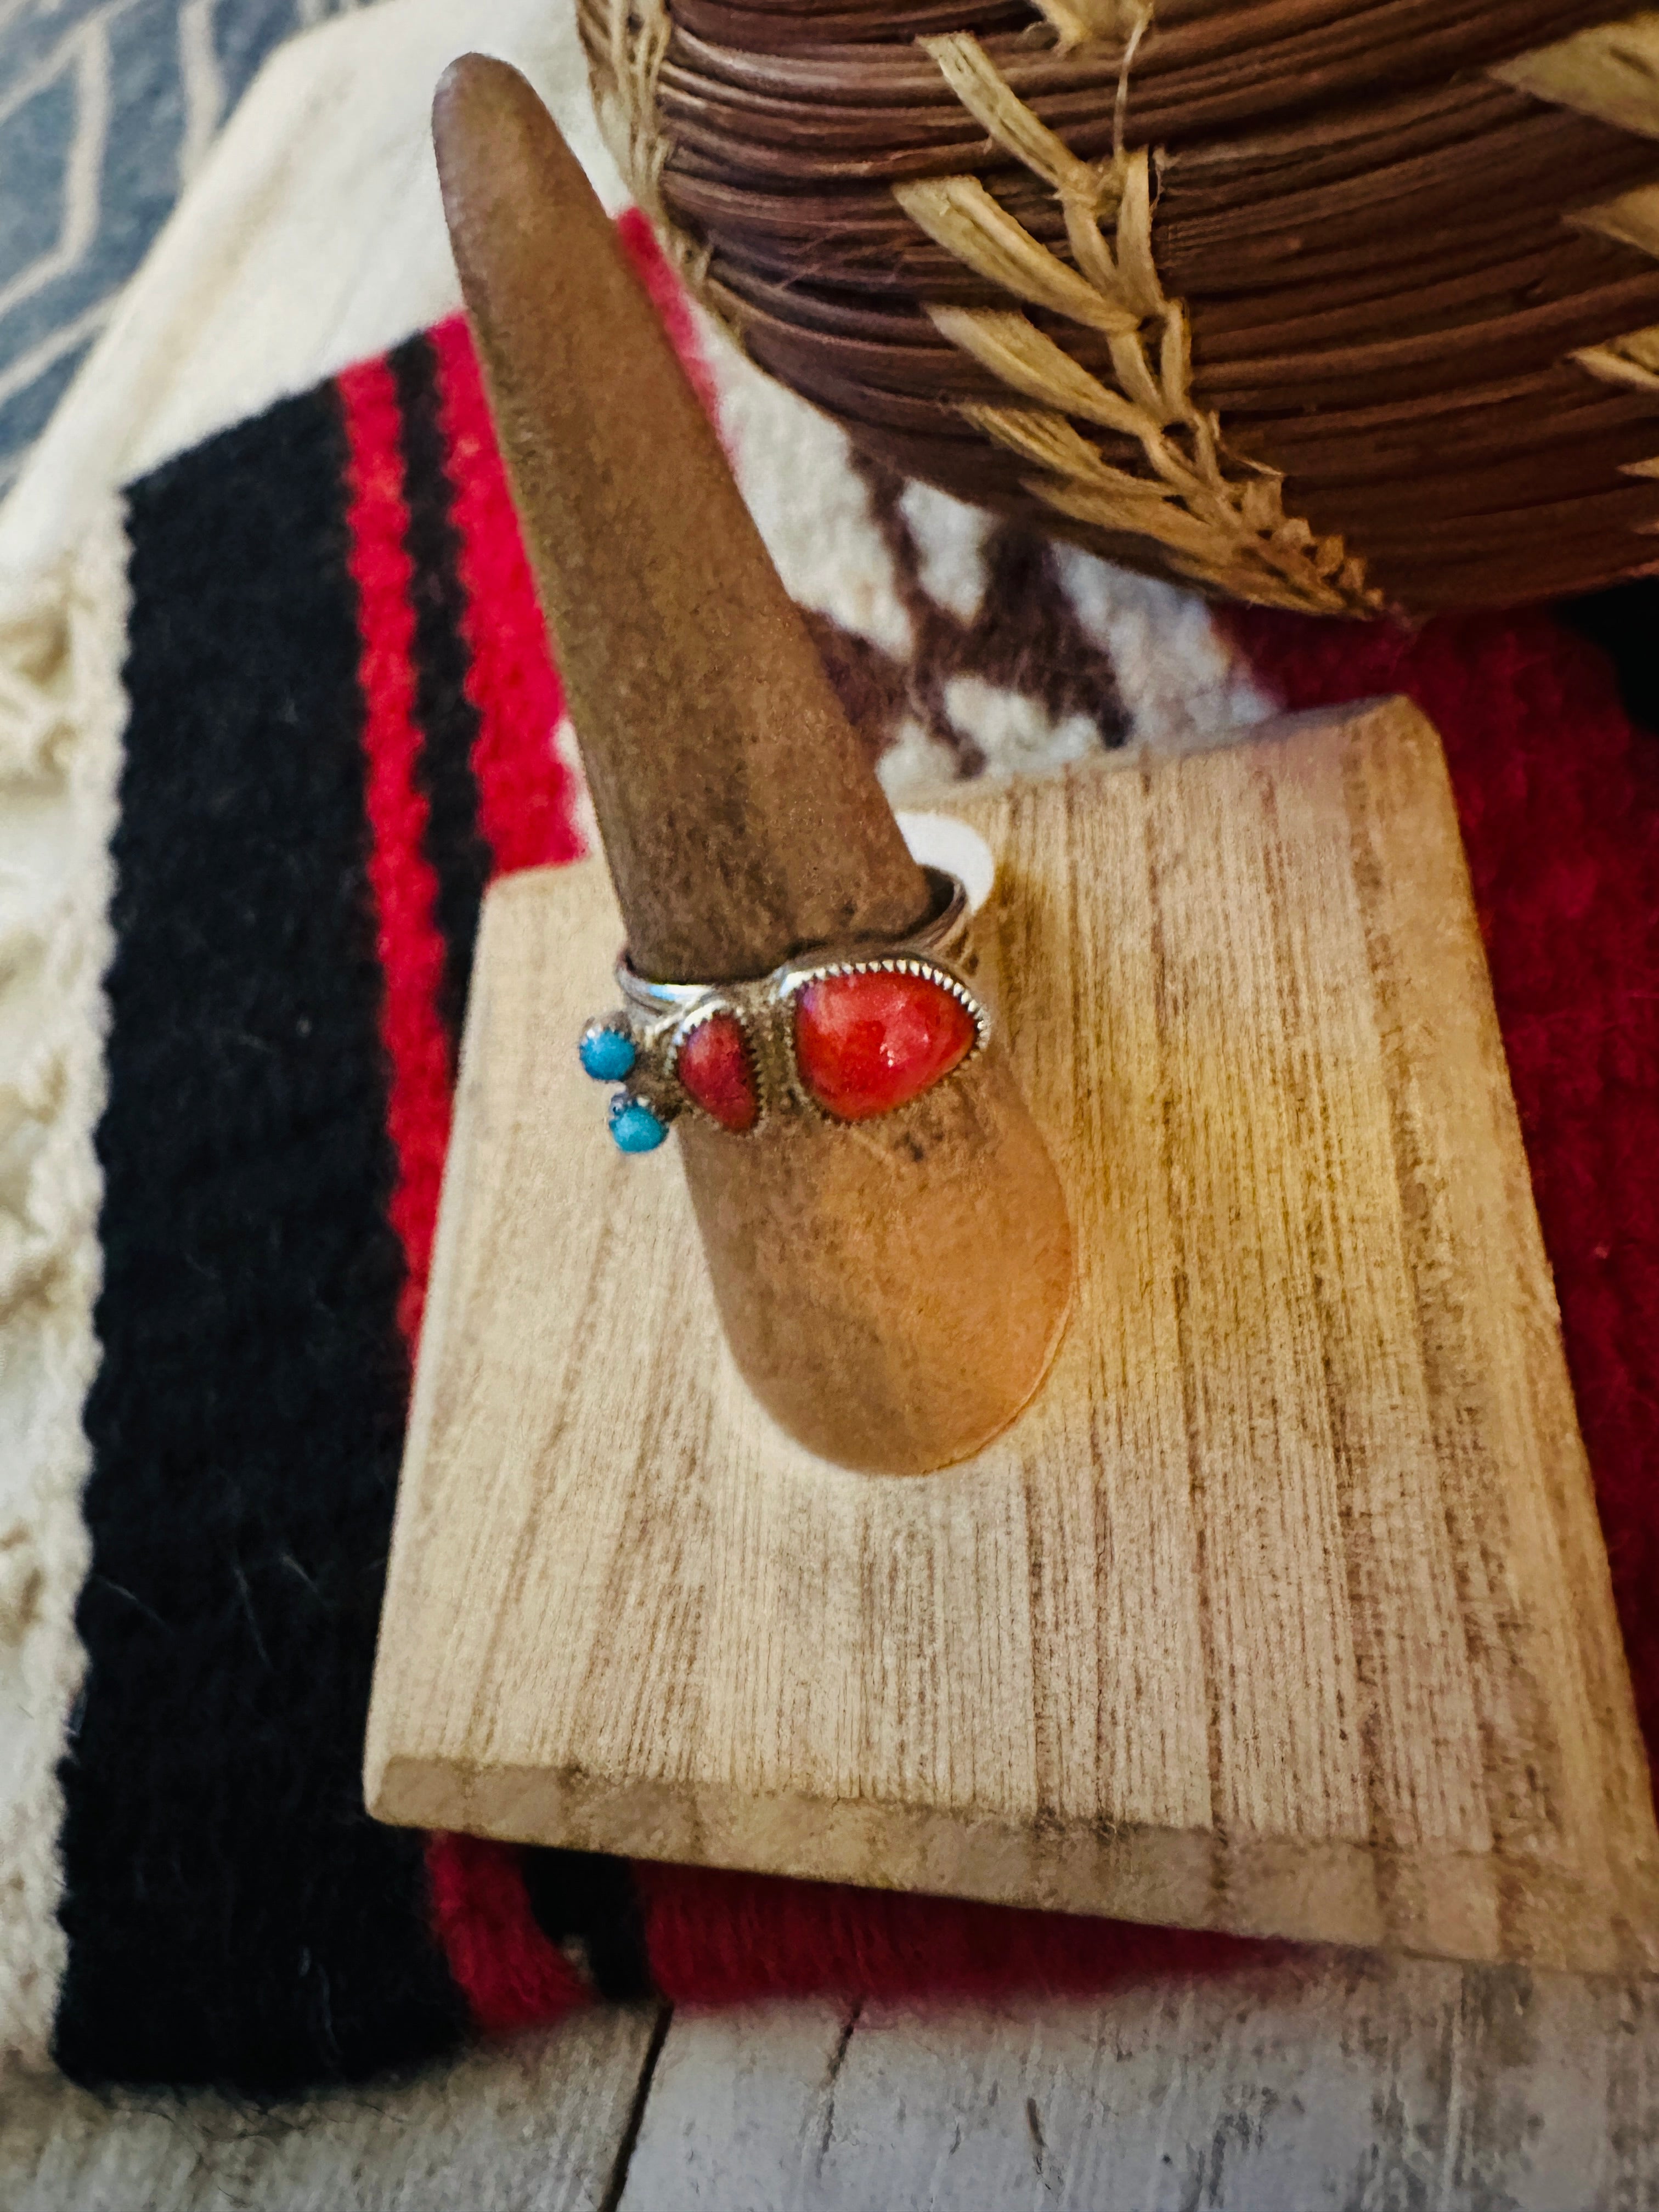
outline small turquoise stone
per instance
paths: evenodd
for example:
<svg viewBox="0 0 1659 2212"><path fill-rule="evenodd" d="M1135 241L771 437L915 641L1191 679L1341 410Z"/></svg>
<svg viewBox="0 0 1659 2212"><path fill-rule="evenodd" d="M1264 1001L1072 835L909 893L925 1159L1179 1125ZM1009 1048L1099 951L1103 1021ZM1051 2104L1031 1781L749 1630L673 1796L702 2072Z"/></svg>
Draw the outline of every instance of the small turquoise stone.
<svg viewBox="0 0 1659 2212"><path fill-rule="evenodd" d="M636 1100L623 1098L611 1108L609 1127L613 1139L620 1149L628 1154L640 1154L655 1150L668 1135L667 1127L648 1107Z"/></svg>
<svg viewBox="0 0 1659 2212"><path fill-rule="evenodd" d="M638 1054L631 1037L623 1031L614 1028L592 1028L583 1036L579 1048L580 1063L586 1073L596 1080L610 1082L620 1080L632 1072Z"/></svg>

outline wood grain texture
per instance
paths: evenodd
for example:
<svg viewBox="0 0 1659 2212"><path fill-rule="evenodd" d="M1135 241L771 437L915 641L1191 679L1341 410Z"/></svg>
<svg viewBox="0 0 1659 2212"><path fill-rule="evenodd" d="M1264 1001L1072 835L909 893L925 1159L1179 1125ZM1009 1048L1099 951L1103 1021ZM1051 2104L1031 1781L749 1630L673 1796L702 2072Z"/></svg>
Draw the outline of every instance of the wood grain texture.
<svg viewBox="0 0 1659 2212"><path fill-rule="evenodd" d="M1133 1982L1098 2001L908 2009L824 2002L674 2019L656 2069L619 2212L772 2212L784 2205L830 2212L1624 2212L1659 2201L1659 1995L1653 1984L1313 1949L1271 1965L1199 1978Z"/></svg>
<svg viewBox="0 0 1659 2212"><path fill-rule="evenodd" d="M1659 1844L1521 1145L1437 739L1415 711L1397 702L1287 725L1249 744L1133 771L1108 767L952 799L1000 856L997 951L1017 1070L1068 1187L1080 1259L1077 1310L1048 1384L1009 1434L951 1474L908 1484L845 1475L793 1447L748 1401L723 1349L676 1167L612 1161L572 1044L618 941L612 896L596 867L516 878L490 895L388 1583L368 1751L368 1800L380 1817L500 1835L1257 1932L1598 1968L1659 1963Z"/></svg>
<svg viewBox="0 0 1659 2212"><path fill-rule="evenodd" d="M579 2015L553 2030L479 2048L404 2080L336 2089L263 2110L206 2091L110 2090L94 2094L58 2076L9 2077L0 2112L0 2203L15 2212L611 2212L629 2155L630 2125L660 2016L656 2008L611 2008Z"/></svg>

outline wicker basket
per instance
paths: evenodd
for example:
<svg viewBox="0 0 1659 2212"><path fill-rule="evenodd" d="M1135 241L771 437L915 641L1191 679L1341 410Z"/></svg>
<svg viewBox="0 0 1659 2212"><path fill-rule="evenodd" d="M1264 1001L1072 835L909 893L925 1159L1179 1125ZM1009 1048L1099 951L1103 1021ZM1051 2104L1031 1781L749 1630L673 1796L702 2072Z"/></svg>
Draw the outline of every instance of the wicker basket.
<svg viewBox="0 0 1659 2212"><path fill-rule="evenodd" d="M703 299L762 366L840 419L866 451L975 502L1034 520L1115 559L1265 604L1347 613L1521 601L1589 588L1659 564L1659 12L1633 17L1601 0L580 0L599 110L613 149Z"/></svg>

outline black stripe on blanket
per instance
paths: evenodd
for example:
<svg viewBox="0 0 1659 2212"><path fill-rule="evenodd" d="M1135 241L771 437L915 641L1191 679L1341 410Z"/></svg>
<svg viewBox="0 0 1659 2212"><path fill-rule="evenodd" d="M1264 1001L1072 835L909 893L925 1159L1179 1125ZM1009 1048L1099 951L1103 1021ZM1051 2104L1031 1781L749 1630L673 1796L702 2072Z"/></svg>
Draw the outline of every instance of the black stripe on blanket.
<svg viewBox="0 0 1659 2212"><path fill-rule="evenodd" d="M446 948L439 1011L454 1051L459 1048L483 896L491 872L491 855L479 829L477 790L470 760L480 720L465 691L469 657L461 626L465 599L458 570L459 537L452 518L453 494L445 470L434 348L422 332L389 356L402 413L411 595L416 619L416 713L422 739L416 775L429 810L424 848L439 884L435 913Z"/></svg>
<svg viewBox="0 0 1659 2212"><path fill-rule="evenodd" d="M1558 611L1569 626L1602 648L1612 658L1624 708L1630 719L1650 734L1659 734L1659 578L1644 577L1565 604Z"/></svg>
<svg viewBox="0 0 1659 2212"><path fill-rule="evenodd" d="M462 2006L428 1932L421 1838L371 1824L360 1798L359 1758L409 1380L394 1316L403 1259L385 1211L392 1176L368 851L357 641L343 515L343 431L327 389L215 439L139 485L131 495L131 718L117 840L107 1103L96 1145L105 1179L100 1373L87 1408L92 1570L77 1615L89 1666L64 1765L67 1968L56 2029L58 2062L81 2081L216 2081L259 2094L365 2075L441 2051L463 2031Z"/></svg>

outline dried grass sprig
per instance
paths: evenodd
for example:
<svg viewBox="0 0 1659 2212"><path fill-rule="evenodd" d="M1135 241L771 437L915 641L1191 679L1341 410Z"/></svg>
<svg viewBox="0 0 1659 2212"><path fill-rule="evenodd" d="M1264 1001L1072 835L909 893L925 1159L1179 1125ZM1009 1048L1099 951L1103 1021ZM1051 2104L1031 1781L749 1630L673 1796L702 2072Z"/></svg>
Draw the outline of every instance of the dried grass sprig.
<svg viewBox="0 0 1659 2212"><path fill-rule="evenodd" d="M1107 337L1116 391L1103 383L1018 312L929 306L933 326L1034 406L1006 407L961 402L958 411L994 441L1037 466L1024 488L1059 514L1109 531L1152 538L1176 573L1207 588L1304 611L1366 615L1379 611L1382 599L1338 536L1317 537L1307 523L1284 512L1282 477L1226 450L1217 418L1198 408L1192 395L1189 325L1182 303L1166 298L1153 258L1152 163L1146 149L1091 163L1080 159L1020 100L975 38L961 33L921 42L992 141L1044 182L1060 202L1075 268L1042 244L974 176L897 183L893 196L920 228L961 263L1000 290ZM1144 476L1113 466L1075 427L1072 416L1137 441L1146 465Z"/></svg>

